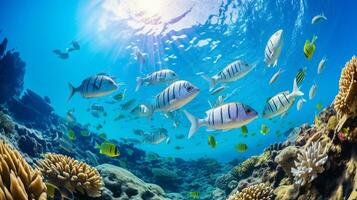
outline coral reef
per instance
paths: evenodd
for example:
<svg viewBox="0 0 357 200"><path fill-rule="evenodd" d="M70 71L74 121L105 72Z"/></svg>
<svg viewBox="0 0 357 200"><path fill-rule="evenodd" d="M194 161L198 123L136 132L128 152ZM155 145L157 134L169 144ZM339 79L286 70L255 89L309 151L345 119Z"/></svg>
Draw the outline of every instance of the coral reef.
<svg viewBox="0 0 357 200"><path fill-rule="evenodd" d="M14 122L13 124L11 117L4 113L5 112L0 111L0 126L6 134L10 134L14 132L14 127L15 129Z"/></svg>
<svg viewBox="0 0 357 200"><path fill-rule="evenodd" d="M19 200L26 200L30 199L37 200L47 200L46 187L43 181L40 172L36 170L33 170L23 158L18 151L12 148L6 144L1 139L0 144L0 199L6 200L10 200L14 199Z"/></svg>
<svg viewBox="0 0 357 200"><path fill-rule="evenodd" d="M293 146L289 146L287 147L281 151L280 152L275 158L275 162L279 164L284 170L288 175L291 175L291 168L296 166L295 165L294 160L296 159L298 151L297 147Z"/></svg>
<svg viewBox="0 0 357 200"><path fill-rule="evenodd" d="M106 188L103 193L103 199L126 199L147 200L168 200L162 188L156 185L147 183L141 180L130 172L122 168L107 164L104 164L97 167L99 172L103 177L104 183Z"/></svg>
<svg viewBox="0 0 357 200"><path fill-rule="evenodd" d="M229 199L226 200L269 200L273 199L273 190L263 184L258 184L246 188L241 191L234 194L227 198Z"/></svg>
<svg viewBox="0 0 357 200"><path fill-rule="evenodd" d="M351 60L347 62L345 66L342 70L339 83L339 91L334 101L334 107L337 113L339 121L338 130L340 130L347 119L348 118L357 116L357 93L356 95L357 87L357 59L354 55Z"/></svg>
<svg viewBox="0 0 357 200"><path fill-rule="evenodd" d="M100 175L96 169L82 162L80 162L70 157L59 154L55 154L47 153L44 159L38 161L37 164L38 168L50 182L56 184L54 185L63 186L73 192L78 191L82 194L86 194L90 197L97 197L101 196L101 191L103 184L102 179Z"/></svg>
<svg viewBox="0 0 357 200"><path fill-rule="evenodd" d="M325 148L322 147L320 142L312 142L311 146L307 147L306 151L304 149L298 154L297 161L295 161L296 168L292 168L291 171L294 177L295 183L295 184L300 185L305 185L305 184L310 182L316 178L318 174L323 172L324 171L324 167L323 166L327 160L328 156Z"/></svg>
<svg viewBox="0 0 357 200"><path fill-rule="evenodd" d="M7 44L8 40L5 38L0 45L0 89L1 93L0 100L0 104L6 103L14 97L19 96L23 89L23 83L25 71L25 63L21 59L18 52L12 51L6 51Z"/></svg>

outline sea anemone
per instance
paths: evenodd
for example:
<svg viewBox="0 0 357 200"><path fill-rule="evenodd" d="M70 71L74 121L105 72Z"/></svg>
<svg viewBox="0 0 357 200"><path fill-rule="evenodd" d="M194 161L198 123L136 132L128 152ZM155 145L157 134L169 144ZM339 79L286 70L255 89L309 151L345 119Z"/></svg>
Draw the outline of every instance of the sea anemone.
<svg viewBox="0 0 357 200"><path fill-rule="evenodd" d="M273 190L269 187L268 187L261 183L262 184L253 185L243 189L241 192L237 192L234 194L230 196L229 196L227 200L268 200L273 199Z"/></svg>
<svg viewBox="0 0 357 200"><path fill-rule="evenodd" d="M13 200L11 199L19 200L46 200L47 196L46 191L47 189L40 172L31 168L25 160L18 151L5 144L1 139L0 144L0 200Z"/></svg>
<svg viewBox="0 0 357 200"><path fill-rule="evenodd" d="M292 168L291 171L294 177L294 181L296 185L304 186L307 183L309 183L316 178L318 174L323 172L324 171L324 167L323 166L327 160L328 158L327 152L325 148L322 147L320 142L312 142L311 145L304 149L298 154L297 161L295 161L295 164L296 168Z"/></svg>
<svg viewBox="0 0 357 200"><path fill-rule="evenodd" d="M337 127L337 131L341 129L344 123L348 118L357 116L357 72L357 59L354 55L351 60L347 62L341 73L339 84L339 91L334 101L334 107L337 113L337 116L339 120L339 123Z"/></svg>
<svg viewBox="0 0 357 200"><path fill-rule="evenodd" d="M86 194L90 197L97 197L101 196L101 192L103 184L102 179L100 175L96 169L84 163L64 155L51 153L47 153L44 159L38 161L37 164L38 168L44 175L46 179L58 186L63 186L69 190L73 192L78 191L82 194Z"/></svg>

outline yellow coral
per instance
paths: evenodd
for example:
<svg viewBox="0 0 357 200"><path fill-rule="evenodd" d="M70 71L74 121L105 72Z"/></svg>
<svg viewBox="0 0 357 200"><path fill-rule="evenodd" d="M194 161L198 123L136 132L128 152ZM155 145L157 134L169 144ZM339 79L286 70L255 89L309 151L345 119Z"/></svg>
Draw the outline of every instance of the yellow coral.
<svg viewBox="0 0 357 200"><path fill-rule="evenodd" d="M46 200L47 198L46 190L47 190L46 186L43 182L43 179L39 171L32 169L18 151L5 144L1 139L0 144L0 200Z"/></svg>
<svg viewBox="0 0 357 200"><path fill-rule="evenodd" d="M341 73L339 84L339 91L334 101L334 107L337 113L337 116L339 120L339 124L337 127L338 130L340 130L345 121L350 117L355 117L357 114L357 92L356 94L357 88L357 59L354 55L351 60L346 64Z"/></svg>
<svg viewBox="0 0 357 200"><path fill-rule="evenodd" d="M257 162L258 163L260 161L260 157L256 156L253 156L244 161L239 165L234 168L233 171L233 175L239 177L243 176L245 174L249 171L253 169Z"/></svg>
<svg viewBox="0 0 357 200"><path fill-rule="evenodd" d="M254 185L243 189L241 192L237 192L234 194L230 196L229 196L227 200L269 200L273 199L273 190L269 187L268 187L261 183L261 184Z"/></svg>
<svg viewBox="0 0 357 200"><path fill-rule="evenodd" d="M63 186L69 190L73 192L78 191L83 194L86 194L90 197L97 197L101 196L101 191L103 184L102 179L100 175L96 169L84 163L67 156L59 154L47 153L44 159L38 161L37 164L39 169L50 182L58 186Z"/></svg>

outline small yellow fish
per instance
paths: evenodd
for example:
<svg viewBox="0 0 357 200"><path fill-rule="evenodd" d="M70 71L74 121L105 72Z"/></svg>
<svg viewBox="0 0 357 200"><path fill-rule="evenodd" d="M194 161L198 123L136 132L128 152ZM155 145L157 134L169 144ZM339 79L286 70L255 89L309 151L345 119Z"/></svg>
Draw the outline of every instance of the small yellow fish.
<svg viewBox="0 0 357 200"><path fill-rule="evenodd" d="M210 135L209 137L208 135L208 144L211 148L215 148L217 144L217 143L214 136Z"/></svg>
<svg viewBox="0 0 357 200"><path fill-rule="evenodd" d="M125 88L124 91L121 93L117 94L114 96L113 97L116 101L120 101L124 99L125 98L126 90Z"/></svg>
<svg viewBox="0 0 357 200"><path fill-rule="evenodd" d="M103 139L105 139L103 140L107 139L106 133L102 132L104 133L100 133L98 136Z"/></svg>
<svg viewBox="0 0 357 200"><path fill-rule="evenodd" d="M241 131L243 135L244 135L248 134L248 130L247 125L246 127L245 125L241 127Z"/></svg>
<svg viewBox="0 0 357 200"><path fill-rule="evenodd" d="M257 134L254 132L250 134L252 135L250 136L255 136Z"/></svg>
<svg viewBox="0 0 357 200"><path fill-rule="evenodd" d="M267 135L268 134L270 130L268 126L264 124L262 124L261 127L260 133L264 135Z"/></svg>
<svg viewBox="0 0 357 200"><path fill-rule="evenodd" d="M104 142L100 145L96 143L95 146L96 149L99 149L99 153L105 155L109 156L110 157L116 157L120 155L120 154L116 145L112 143L108 142Z"/></svg>
<svg viewBox="0 0 357 200"><path fill-rule="evenodd" d="M321 125L321 121L320 120L318 117L318 115L315 115L314 122L315 125L319 127Z"/></svg>
<svg viewBox="0 0 357 200"><path fill-rule="evenodd" d="M316 108L318 109L316 110L321 110L323 105L321 104L323 103L317 103Z"/></svg>
<svg viewBox="0 0 357 200"><path fill-rule="evenodd" d="M75 133L71 128L69 131L68 129L68 134L67 134L69 139L72 141L76 139L76 137Z"/></svg>
<svg viewBox="0 0 357 200"><path fill-rule="evenodd" d="M194 192L190 192L189 195L192 199L199 199L200 197L200 193L197 191L192 191Z"/></svg>
<svg viewBox="0 0 357 200"><path fill-rule="evenodd" d="M244 143L239 143L235 145L235 147L236 151L240 152L244 152L248 150L248 146Z"/></svg>
<svg viewBox="0 0 357 200"><path fill-rule="evenodd" d="M314 53L316 47L314 43L316 41L317 37L316 35L312 38L311 42L308 40L306 40L304 47L304 53L305 57L309 60L311 59Z"/></svg>

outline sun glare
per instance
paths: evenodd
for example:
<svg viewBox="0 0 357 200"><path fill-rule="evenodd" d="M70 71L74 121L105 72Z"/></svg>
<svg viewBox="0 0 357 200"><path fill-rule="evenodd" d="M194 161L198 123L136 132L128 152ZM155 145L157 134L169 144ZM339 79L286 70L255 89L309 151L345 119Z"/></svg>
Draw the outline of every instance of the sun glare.
<svg viewBox="0 0 357 200"><path fill-rule="evenodd" d="M165 0L134 0L130 1L130 8L135 10L139 12L144 12L148 15L161 15L162 10L164 3L165 5Z"/></svg>

